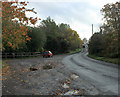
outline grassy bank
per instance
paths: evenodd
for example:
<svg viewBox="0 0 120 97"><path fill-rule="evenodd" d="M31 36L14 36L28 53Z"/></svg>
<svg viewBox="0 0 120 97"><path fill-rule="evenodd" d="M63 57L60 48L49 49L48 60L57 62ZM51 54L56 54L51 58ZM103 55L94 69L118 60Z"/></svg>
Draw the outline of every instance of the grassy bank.
<svg viewBox="0 0 120 97"><path fill-rule="evenodd" d="M6 68L8 65L7 66L6 61L2 61L2 68Z"/></svg>
<svg viewBox="0 0 120 97"><path fill-rule="evenodd" d="M118 58L112 58L100 57L92 55L89 54L88 57L90 57L94 59L103 61L111 63L118 64ZM119 59L119 61L120 61L120 60Z"/></svg>
<svg viewBox="0 0 120 97"><path fill-rule="evenodd" d="M73 51L68 52L71 54L77 53L81 51L81 49L77 49Z"/></svg>
<svg viewBox="0 0 120 97"><path fill-rule="evenodd" d="M5 72L3 71L7 71L8 67L8 64L7 66L6 61L0 61L1 63L0 69L0 73L2 73L2 71Z"/></svg>

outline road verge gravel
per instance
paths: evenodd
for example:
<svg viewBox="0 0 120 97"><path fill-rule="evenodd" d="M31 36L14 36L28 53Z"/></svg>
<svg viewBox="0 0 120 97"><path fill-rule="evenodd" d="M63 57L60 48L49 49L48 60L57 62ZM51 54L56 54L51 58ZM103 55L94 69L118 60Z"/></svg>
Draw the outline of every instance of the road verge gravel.
<svg viewBox="0 0 120 97"><path fill-rule="evenodd" d="M65 54L62 55L55 55L54 57L48 58L36 57L38 58L14 59L6 60L7 65L8 63L10 75L9 76L3 75L3 83L2 82L3 86L2 91L3 95L61 95L69 93L69 91L75 91L73 90L79 91L77 95L97 95L98 93L94 86L88 85L85 81L81 79L82 78L68 68L62 63L62 59L69 55L70 54L65 55ZM64 88L63 86L65 82L69 87L70 88ZM52 67L50 68L47 67L47 69L43 68L44 66L48 66ZM72 92L75 93L77 92Z"/></svg>

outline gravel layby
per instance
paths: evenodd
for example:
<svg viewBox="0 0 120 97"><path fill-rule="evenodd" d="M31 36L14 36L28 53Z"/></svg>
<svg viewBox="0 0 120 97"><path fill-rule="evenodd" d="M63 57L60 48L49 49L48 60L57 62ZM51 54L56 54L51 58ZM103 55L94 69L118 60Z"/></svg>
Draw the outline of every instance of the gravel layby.
<svg viewBox="0 0 120 97"><path fill-rule="evenodd" d="M79 77L78 75L71 71L63 64L61 62L64 57L69 56L64 54L65 55L54 55L53 57L49 58L44 58L40 57L32 58L14 59L2 60L5 61L8 66L6 72L3 68L2 81L2 95L97 95L98 93L98 91L93 87L95 86L88 85L84 80L80 79L80 75Z"/></svg>

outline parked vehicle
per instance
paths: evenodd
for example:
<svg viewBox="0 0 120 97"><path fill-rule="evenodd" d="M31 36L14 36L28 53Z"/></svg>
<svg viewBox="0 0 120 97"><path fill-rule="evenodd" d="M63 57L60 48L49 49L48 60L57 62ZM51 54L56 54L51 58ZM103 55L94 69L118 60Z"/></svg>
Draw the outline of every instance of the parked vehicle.
<svg viewBox="0 0 120 97"><path fill-rule="evenodd" d="M46 51L43 53L43 57L52 57L53 55L51 51Z"/></svg>

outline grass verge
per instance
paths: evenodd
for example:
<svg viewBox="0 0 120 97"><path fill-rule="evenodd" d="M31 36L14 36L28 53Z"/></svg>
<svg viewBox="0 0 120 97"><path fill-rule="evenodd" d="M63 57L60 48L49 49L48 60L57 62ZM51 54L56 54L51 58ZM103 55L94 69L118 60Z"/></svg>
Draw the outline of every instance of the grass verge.
<svg viewBox="0 0 120 97"><path fill-rule="evenodd" d="M2 68L6 68L8 65L7 66L6 61L2 61Z"/></svg>
<svg viewBox="0 0 120 97"><path fill-rule="evenodd" d="M118 64L119 61L120 63L120 60L117 58L112 58L100 57L93 55L88 54L88 57L90 57L94 59L103 61L111 63Z"/></svg>
<svg viewBox="0 0 120 97"><path fill-rule="evenodd" d="M71 54L77 53L81 51L81 49L77 49L73 51L68 52Z"/></svg>

